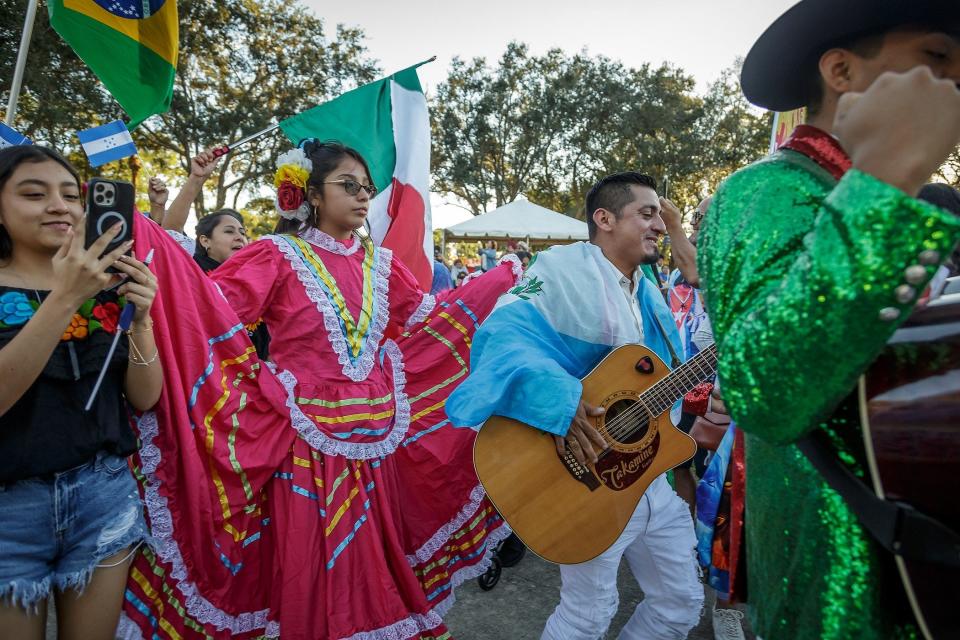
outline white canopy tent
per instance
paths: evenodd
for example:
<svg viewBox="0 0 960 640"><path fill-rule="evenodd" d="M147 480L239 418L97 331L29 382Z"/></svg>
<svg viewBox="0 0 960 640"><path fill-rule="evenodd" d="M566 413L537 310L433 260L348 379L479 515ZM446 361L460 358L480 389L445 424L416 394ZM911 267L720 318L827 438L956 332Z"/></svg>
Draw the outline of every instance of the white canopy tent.
<svg viewBox="0 0 960 640"><path fill-rule="evenodd" d="M523 240L531 244L564 244L588 239L588 231L586 223L532 203L525 199L519 199L508 204L468 220L446 228L443 233L444 242L453 242L495 240Z"/></svg>

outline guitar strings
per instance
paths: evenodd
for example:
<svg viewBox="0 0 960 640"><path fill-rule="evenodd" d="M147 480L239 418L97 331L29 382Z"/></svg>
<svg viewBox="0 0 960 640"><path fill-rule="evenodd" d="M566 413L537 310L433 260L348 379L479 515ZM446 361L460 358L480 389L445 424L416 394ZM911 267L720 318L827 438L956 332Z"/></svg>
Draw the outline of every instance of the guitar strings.
<svg viewBox="0 0 960 640"><path fill-rule="evenodd" d="M648 417L641 414L646 413L650 416L659 414L670 404L667 392L671 386L676 390L676 386L670 383L664 378L646 391L632 407L626 410L607 425L607 431L615 440L630 435L640 429L644 424L633 420L638 417ZM674 372L686 377L687 371L695 367L702 373L706 373L700 368L701 363L709 360L716 353L715 344L696 356ZM657 412L655 413L647 408L647 403L652 404L658 400L665 407L656 406ZM699 383L686 379L687 383L695 386Z"/></svg>
<svg viewBox="0 0 960 640"><path fill-rule="evenodd" d="M659 414L672 404L668 391L672 388L676 392L676 386L664 378L642 394L634 404L606 425L608 434L615 440L619 440L639 431L644 425L649 423L649 418ZM716 366L716 346L714 344L674 371L688 383L695 386L700 383L686 378L689 371L696 367L701 374L705 373ZM652 405L658 410L655 412L648 408L648 404ZM706 364L705 371L700 364ZM635 421L640 417L642 421Z"/></svg>
<svg viewBox="0 0 960 640"><path fill-rule="evenodd" d="M676 386L671 384L665 378L646 391L634 405L612 421L607 428L608 433L615 438L627 436L641 428L643 423L632 422L641 413L646 413L650 415L658 415L672 404L670 397L666 392L670 386L676 394ZM715 358L707 366L706 372L700 366L715 356L716 348L712 346L675 371L683 376L687 376L687 370L696 367L702 374L707 373L716 363ZM647 404L652 404L657 401L664 406L657 404L655 412L648 409ZM687 383L696 386L700 381L687 379Z"/></svg>
<svg viewBox="0 0 960 640"><path fill-rule="evenodd" d="M659 383L640 396L639 400L631 407L618 416L607 425L607 432L613 439L618 440L627 437L640 430L644 425L649 423L649 418L661 413L672 404L671 396L665 392L672 388L675 396L678 387L669 383ZM691 360L688 364L700 369L700 361ZM700 382L688 379L687 383L694 386ZM647 405L654 405L654 410L650 409ZM703 357L703 361L709 360L709 357ZM638 422L637 418L644 418ZM707 372L701 370L701 374Z"/></svg>

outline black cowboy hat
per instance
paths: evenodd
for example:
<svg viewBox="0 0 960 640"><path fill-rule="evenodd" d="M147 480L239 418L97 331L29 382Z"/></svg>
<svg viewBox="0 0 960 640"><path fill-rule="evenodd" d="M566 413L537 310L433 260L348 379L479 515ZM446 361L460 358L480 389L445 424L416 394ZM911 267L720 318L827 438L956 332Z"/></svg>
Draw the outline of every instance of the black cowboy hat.
<svg viewBox="0 0 960 640"><path fill-rule="evenodd" d="M860 37L881 33L900 26L915 25L931 26L955 33L960 22L960 0L802 0L777 19L759 38L746 57L741 74L741 83L745 96L756 105L777 111L786 111L806 106L809 99L811 78L815 78L820 56L830 48L849 43Z"/></svg>

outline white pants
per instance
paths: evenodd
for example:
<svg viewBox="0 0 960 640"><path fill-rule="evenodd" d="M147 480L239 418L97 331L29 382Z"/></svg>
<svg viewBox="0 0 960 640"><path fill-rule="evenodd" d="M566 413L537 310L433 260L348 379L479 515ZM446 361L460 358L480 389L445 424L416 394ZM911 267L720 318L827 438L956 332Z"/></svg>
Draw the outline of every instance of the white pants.
<svg viewBox="0 0 960 640"><path fill-rule="evenodd" d="M621 558L625 556L632 573L645 596L618 637L622 640L683 640L699 620L704 599L704 593L694 552L696 541L693 522L687 505L672 489L662 475L651 484L619 539L603 554L586 563L560 566L562 581L560 602L546 624L540 640L596 640L603 636L618 608L617 576Z"/></svg>

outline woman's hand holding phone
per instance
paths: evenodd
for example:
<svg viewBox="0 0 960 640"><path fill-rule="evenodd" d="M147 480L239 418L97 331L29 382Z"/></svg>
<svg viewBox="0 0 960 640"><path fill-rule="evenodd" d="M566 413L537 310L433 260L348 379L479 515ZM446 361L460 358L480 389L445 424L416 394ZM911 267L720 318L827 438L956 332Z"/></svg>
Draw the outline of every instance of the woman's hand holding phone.
<svg viewBox="0 0 960 640"><path fill-rule="evenodd" d="M53 268L57 283L51 292L51 297L62 298L69 302L71 308L77 308L100 291L116 283L118 275L105 270L112 265L134 244L132 240L127 241L101 257L108 245L121 232L122 224L117 223L100 236L90 247L85 249L86 222L82 220L68 231L68 237L53 258Z"/></svg>
<svg viewBox="0 0 960 640"><path fill-rule="evenodd" d="M138 327L146 324L149 317L149 313L157 292L157 280L146 264L132 256L121 255L113 266L127 277L127 281L118 289L118 293L126 298L127 302L135 305L133 324Z"/></svg>

